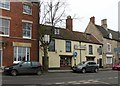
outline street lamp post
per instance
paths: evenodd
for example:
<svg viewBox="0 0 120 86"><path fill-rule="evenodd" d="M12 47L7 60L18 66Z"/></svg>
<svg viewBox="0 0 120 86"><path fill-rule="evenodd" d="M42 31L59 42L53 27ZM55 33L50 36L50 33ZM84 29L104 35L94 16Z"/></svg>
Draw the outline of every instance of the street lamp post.
<svg viewBox="0 0 120 86"><path fill-rule="evenodd" d="M50 41L50 35L46 35L46 33L43 37L43 47L44 51L43 62L43 70L44 72L48 72L49 62L48 58L49 60L48 53L48 45Z"/></svg>

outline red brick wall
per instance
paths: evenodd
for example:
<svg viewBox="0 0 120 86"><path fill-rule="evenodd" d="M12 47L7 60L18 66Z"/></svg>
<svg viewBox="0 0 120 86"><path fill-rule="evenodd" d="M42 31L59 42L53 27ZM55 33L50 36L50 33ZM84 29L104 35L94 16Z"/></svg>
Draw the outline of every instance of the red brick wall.
<svg viewBox="0 0 120 86"><path fill-rule="evenodd" d="M23 4L20 2L11 2L10 5L10 11L2 10L2 16L8 17L7 16L11 18L10 21L10 36L8 37L2 37L2 39L7 41L6 45L4 46L3 47L3 65L6 66L11 65L13 62L14 55L14 51L13 42L31 43L32 47L31 45L30 52L31 52L30 55L30 59L33 60L38 60L38 55L39 57L38 52L39 54L38 45L38 39L37 41L38 33L38 19L39 19L38 15L39 9L38 11L38 6L34 4L30 6L32 6L32 15L29 15L23 14ZM32 28L32 39L24 39L22 36L23 32L22 34L22 20L24 20L33 21Z"/></svg>

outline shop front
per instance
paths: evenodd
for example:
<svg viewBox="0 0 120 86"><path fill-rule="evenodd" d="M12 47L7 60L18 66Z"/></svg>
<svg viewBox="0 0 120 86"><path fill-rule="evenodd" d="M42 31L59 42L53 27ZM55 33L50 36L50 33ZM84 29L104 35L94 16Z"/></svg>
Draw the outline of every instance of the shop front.
<svg viewBox="0 0 120 86"><path fill-rule="evenodd" d="M95 56L86 56L86 61L95 61Z"/></svg>
<svg viewBox="0 0 120 86"><path fill-rule="evenodd" d="M72 63L72 56L60 56L60 69L64 70L71 69Z"/></svg>

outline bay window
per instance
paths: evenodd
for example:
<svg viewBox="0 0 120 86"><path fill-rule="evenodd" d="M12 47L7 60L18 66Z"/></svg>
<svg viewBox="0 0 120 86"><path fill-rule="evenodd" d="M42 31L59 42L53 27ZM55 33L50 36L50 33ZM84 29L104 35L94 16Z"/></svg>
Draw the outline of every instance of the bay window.
<svg viewBox="0 0 120 86"><path fill-rule="evenodd" d="M28 47L14 47L14 61L30 61L30 48Z"/></svg>

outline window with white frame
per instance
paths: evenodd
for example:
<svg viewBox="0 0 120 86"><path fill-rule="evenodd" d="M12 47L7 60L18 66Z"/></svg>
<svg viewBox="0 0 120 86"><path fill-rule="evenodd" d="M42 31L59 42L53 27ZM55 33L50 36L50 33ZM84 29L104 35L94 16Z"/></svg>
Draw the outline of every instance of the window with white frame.
<svg viewBox="0 0 120 86"><path fill-rule="evenodd" d="M67 40L66 41L66 52L71 52L71 41Z"/></svg>
<svg viewBox="0 0 120 86"><path fill-rule="evenodd" d="M8 19L0 18L0 35L3 36L9 36L10 24L10 20Z"/></svg>
<svg viewBox="0 0 120 86"><path fill-rule="evenodd" d="M23 23L23 38L31 38L32 28L32 23L24 22Z"/></svg>
<svg viewBox="0 0 120 86"><path fill-rule="evenodd" d="M107 43L107 52L111 52L111 44L109 43Z"/></svg>
<svg viewBox="0 0 120 86"><path fill-rule="evenodd" d="M106 60L106 64L112 64L112 57L107 57Z"/></svg>
<svg viewBox="0 0 120 86"><path fill-rule="evenodd" d="M89 45L89 54L92 55L93 55L93 46L91 45Z"/></svg>
<svg viewBox="0 0 120 86"><path fill-rule="evenodd" d="M28 47L14 47L14 61L30 61L30 48Z"/></svg>
<svg viewBox="0 0 120 86"><path fill-rule="evenodd" d="M24 4L23 5L23 13L26 14L32 15L32 9L30 5Z"/></svg>
<svg viewBox="0 0 120 86"><path fill-rule="evenodd" d="M109 33L109 38L112 39L112 35L113 34Z"/></svg>
<svg viewBox="0 0 120 86"><path fill-rule="evenodd" d="M52 39L48 47L48 51L55 51L55 41L56 40Z"/></svg>
<svg viewBox="0 0 120 86"><path fill-rule="evenodd" d="M10 7L10 0L0 0L0 8L4 9L8 9L9 11Z"/></svg>

